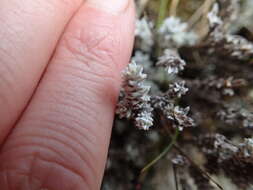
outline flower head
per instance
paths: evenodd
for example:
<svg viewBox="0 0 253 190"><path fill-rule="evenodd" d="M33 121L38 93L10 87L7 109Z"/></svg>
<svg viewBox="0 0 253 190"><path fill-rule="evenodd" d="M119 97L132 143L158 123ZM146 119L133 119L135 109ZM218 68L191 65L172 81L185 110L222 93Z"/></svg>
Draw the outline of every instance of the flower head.
<svg viewBox="0 0 253 190"><path fill-rule="evenodd" d="M152 111L153 111L152 107L149 105L150 97L149 95L150 87L143 84L143 81L146 79L147 75L143 73L143 69L139 64L138 66L135 62L131 62L123 73L123 76L124 80L121 92L120 100L117 106L116 112L119 116L120 118L124 118L131 119L135 120L135 123L138 128L147 130L149 127L153 125Z"/></svg>
<svg viewBox="0 0 253 190"><path fill-rule="evenodd" d="M170 47L180 47L186 45L192 45L196 43L197 39L197 35L193 32L188 32L187 29L188 26L187 23L183 23L179 18L175 17L167 17L169 18L165 19L162 25L159 30L159 34L161 38L160 43L163 45L161 46Z"/></svg>
<svg viewBox="0 0 253 190"><path fill-rule="evenodd" d="M163 56L159 57L159 59L156 65L159 66L165 67L168 73L171 74L176 74L180 71L184 70L184 68L186 64L184 60L179 57L178 53L174 50L170 49L166 49L164 52Z"/></svg>
<svg viewBox="0 0 253 190"><path fill-rule="evenodd" d="M168 105L164 107L164 113L168 120L169 119L172 123L172 125L174 128L178 128L179 130L183 130L184 128L191 127L195 126L193 119L187 116L190 110L190 107L182 108L178 106L173 105L175 104L169 103L171 104L166 104Z"/></svg>

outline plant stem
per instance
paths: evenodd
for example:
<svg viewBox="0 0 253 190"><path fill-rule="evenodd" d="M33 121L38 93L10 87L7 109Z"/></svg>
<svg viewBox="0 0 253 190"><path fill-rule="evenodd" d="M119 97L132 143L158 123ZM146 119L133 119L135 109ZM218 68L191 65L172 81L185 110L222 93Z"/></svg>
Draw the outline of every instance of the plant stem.
<svg viewBox="0 0 253 190"><path fill-rule="evenodd" d="M176 16L177 12L177 10L180 0L172 0L170 8L170 16Z"/></svg>
<svg viewBox="0 0 253 190"><path fill-rule="evenodd" d="M188 24L188 29L187 29L188 31L192 29L196 24L200 25L201 23L202 25L201 27L199 26L199 28L205 28L206 22L205 24L206 20L206 16L210 8L214 2L214 0L205 0L203 3L194 13L188 20L187 22Z"/></svg>
<svg viewBox="0 0 253 190"><path fill-rule="evenodd" d="M177 173L177 168L175 164L172 164L174 176L174 178L176 190L179 190L178 186Z"/></svg>
<svg viewBox="0 0 253 190"><path fill-rule="evenodd" d="M166 16L166 11L168 7L169 0L160 0L159 13L157 23L156 28L159 29Z"/></svg>
<svg viewBox="0 0 253 190"><path fill-rule="evenodd" d="M176 128L176 131L169 145L154 159L144 167L141 171L141 173L143 173L147 171L149 169L168 153L173 146L176 142L177 139L179 135L179 130L180 129Z"/></svg>
<svg viewBox="0 0 253 190"><path fill-rule="evenodd" d="M173 147L183 156L190 162L192 166L193 166L198 170L199 170L200 173L215 184L220 190L224 190L222 186L214 180L212 179L210 175L199 167L195 162L190 159L190 157L188 157L188 155L181 150L180 147L179 147L175 144L173 144Z"/></svg>

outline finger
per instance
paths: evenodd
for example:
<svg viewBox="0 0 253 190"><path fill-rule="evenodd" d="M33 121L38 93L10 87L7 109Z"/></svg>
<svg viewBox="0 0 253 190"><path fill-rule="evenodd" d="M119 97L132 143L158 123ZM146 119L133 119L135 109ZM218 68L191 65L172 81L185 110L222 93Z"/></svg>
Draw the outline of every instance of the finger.
<svg viewBox="0 0 253 190"><path fill-rule="evenodd" d="M54 56L32 100L22 118L8 139L1 153L0 162L0 185L4 189L26 188L35 189L45 188L53 190L87 189L91 190L99 189L104 169L116 101L120 84L120 72L129 60L133 41L134 11L133 0L111 0L103 1L88 0L74 17L67 28L61 40Z"/></svg>
<svg viewBox="0 0 253 190"><path fill-rule="evenodd" d="M1 0L0 3L0 84L0 144L6 136L28 102L40 78L42 73L48 62L59 38L65 26L76 10L78 9L82 2L82 0Z"/></svg>

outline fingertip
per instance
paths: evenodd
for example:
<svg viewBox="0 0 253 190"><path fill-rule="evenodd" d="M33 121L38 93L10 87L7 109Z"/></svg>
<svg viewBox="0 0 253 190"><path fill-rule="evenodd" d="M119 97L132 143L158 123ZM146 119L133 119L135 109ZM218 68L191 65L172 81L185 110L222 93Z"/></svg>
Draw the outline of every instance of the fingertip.
<svg viewBox="0 0 253 190"><path fill-rule="evenodd" d="M97 7L95 8L114 14L119 14L126 10L127 9L129 5L132 0L109 0L105 1L97 0L87 0L86 4L91 5L89 6Z"/></svg>
<svg viewBox="0 0 253 190"><path fill-rule="evenodd" d="M30 179L30 175L42 174L36 178L41 185L52 189L72 189L65 185L73 186L79 183L80 187L74 189L99 189L102 179L105 166L114 114L114 109L120 86L120 71L129 61L133 45L135 16L134 2L130 0L126 8L116 14L102 9L85 2L70 22L57 46L55 53L33 98L22 118L7 141L3 149L9 152L2 152L0 163L3 172L9 172L5 166L18 166L14 172L13 176L18 176L23 166L27 172L26 179ZM10 177L9 182L20 187L25 187L26 183L35 183L30 180L17 182L15 177ZM32 156L31 162L27 164L21 160L27 161L27 154ZM0 183L5 180L0 174ZM49 174L51 180L45 181ZM16 159L7 159L11 157Z"/></svg>
<svg viewBox="0 0 253 190"><path fill-rule="evenodd" d="M113 48L118 51L113 53L116 58L115 60L118 64L117 65L121 71L129 62L129 58L131 57L134 39L135 21L135 5L133 0L110 0L106 1L94 0L88 0L81 11L84 15L87 24L82 24L91 26L85 31L83 36L87 37L89 39L94 39L94 37L86 34L92 31L93 35L97 35L108 32L109 27L110 29L109 35L112 40L110 44L104 45L104 47L108 46L107 50Z"/></svg>

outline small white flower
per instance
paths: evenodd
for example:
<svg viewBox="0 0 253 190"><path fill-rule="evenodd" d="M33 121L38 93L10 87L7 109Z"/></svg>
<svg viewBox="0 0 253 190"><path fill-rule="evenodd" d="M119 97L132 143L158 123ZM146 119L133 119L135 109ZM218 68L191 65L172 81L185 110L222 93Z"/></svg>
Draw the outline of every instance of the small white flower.
<svg viewBox="0 0 253 190"><path fill-rule="evenodd" d="M188 26L187 23L183 23L179 18L175 17L167 17L169 18L165 19L163 23L158 32L159 32L160 38L160 44L165 47L172 47L177 48L186 45L193 45L196 43L197 39L197 35L193 32L188 32L187 29Z"/></svg>

